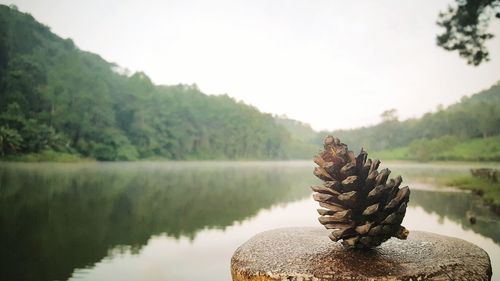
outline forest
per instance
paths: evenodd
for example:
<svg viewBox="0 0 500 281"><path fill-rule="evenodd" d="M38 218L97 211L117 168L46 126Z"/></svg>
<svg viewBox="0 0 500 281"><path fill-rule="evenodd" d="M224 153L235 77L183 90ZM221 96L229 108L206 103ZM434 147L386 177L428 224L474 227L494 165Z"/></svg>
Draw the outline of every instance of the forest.
<svg viewBox="0 0 500 281"><path fill-rule="evenodd" d="M256 108L225 95L206 95L195 85L155 85L144 72L129 73L119 66L103 59L98 55L78 49L71 39L63 39L51 32L50 28L38 22L29 14L20 12L14 7L0 5L0 159L30 161L69 161L81 159L94 159L102 161L122 161L142 159L162 159L181 160L204 159L310 159L320 147L321 139L327 134L333 134L356 150L364 148L376 156L386 159L500 161L500 82L479 93L464 97L458 102L447 107L438 106L435 112L429 112L422 117L400 121L394 108L381 113L381 121L378 125L354 129L316 132L306 123L261 112Z"/></svg>
<svg viewBox="0 0 500 281"><path fill-rule="evenodd" d="M70 39L63 39L52 33L48 27L39 23L30 15L6 6L0 7L0 157L38 153L75 155L100 160L131 160L149 158L180 159L281 159L286 157L289 135L285 128L276 124L271 114L263 114L253 107L237 101L225 95L209 96L201 92L196 85L184 85L162 86L154 85L147 75L141 72L126 75L117 65L108 62L95 54L79 50Z"/></svg>
<svg viewBox="0 0 500 281"><path fill-rule="evenodd" d="M381 115L382 122L374 126L367 127L350 130L338 130L330 133L336 135L356 149L363 147L370 151L374 151L377 157L385 159L420 160L420 161L441 160L490 161L500 161L500 81L490 88L473 95L462 97L460 101L447 107L438 106L436 111L427 113L420 118L398 121L396 109L384 111Z"/></svg>

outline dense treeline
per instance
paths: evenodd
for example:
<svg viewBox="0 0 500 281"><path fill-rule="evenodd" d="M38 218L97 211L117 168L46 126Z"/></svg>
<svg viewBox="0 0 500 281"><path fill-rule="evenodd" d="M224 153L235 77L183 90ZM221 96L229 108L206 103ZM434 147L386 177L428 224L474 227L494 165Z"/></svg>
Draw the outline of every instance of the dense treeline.
<svg viewBox="0 0 500 281"><path fill-rule="evenodd" d="M62 39L51 32L49 28L35 21L31 15L18 12L16 8L0 5L0 158L28 160L60 160L75 155L102 160L129 160L149 158L184 159L310 159L320 146L322 138L327 134L338 136L355 151L363 147L372 152L401 148L381 155L387 158L426 160L500 160L500 83L470 97L465 97L459 102L446 108L438 107L436 112L428 113L421 118L399 121L395 109L382 113L383 122L378 125L356 129L317 133L309 125L282 117L274 117L224 95L220 96L206 96L194 85L157 86L143 73L127 74L115 64L106 61L95 54L79 50L70 39Z"/></svg>
<svg viewBox="0 0 500 281"><path fill-rule="evenodd" d="M406 147L402 150L397 150L385 155L389 157L393 155L400 159L433 160L481 160L500 161L500 82L488 89L469 97L465 96L460 101L445 108L439 106L436 112L428 113L421 118L398 121L396 110L388 110L382 114L383 122L374 126L350 130L338 130L330 133L340 137L346 143L357 150L363 147L371 151L378 151L391 149L399 147ZM328 132L323 132L318 135L317 141Z"/></svg>
<svg viewBox="0 0 500 281"><path fill-rule="evenodd" d="M136 73L130 76L121 74L117 66L104 60L97 55L79 50L70 39L62 39L51 32L49 28L35 21L31 15L18 12L16 8L1 5L0 13L0 157L48 151L75 154L100 160L127 160L156 157L171 159L186 159L285 158L290 136L284 127L277 124L271 115L261 113L257 109L234 100L227 96L206 96L195 85L155 86L144 73Z"/></svg>

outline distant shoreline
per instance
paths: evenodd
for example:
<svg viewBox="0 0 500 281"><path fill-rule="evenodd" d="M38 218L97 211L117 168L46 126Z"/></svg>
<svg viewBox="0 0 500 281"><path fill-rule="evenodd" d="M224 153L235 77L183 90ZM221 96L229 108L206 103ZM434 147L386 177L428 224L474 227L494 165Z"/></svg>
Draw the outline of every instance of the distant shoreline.
<svg viewBox="0 0 500 281"><path fill-rule="evenodd" d="M312 161L313 157L300 159L278 159L238 158L234 159L220 158L212 158L214 159L204 158L172 159L158 157L154 157L132 160L120 160L104 161L79 155L48 150L39 153L35 153L11 155L0 159L0 162L8 162L29 163L44 162L63 163L96 162L106 163L121 162L133 162L156 161L188 162L193 161L255 161L264 161L268 162L281 161ZM500 165L500 161L486 161L459 158L447 160L440 159L434 160L421 161L408 157L391 157L390 152L387 151L370 153L370 156L377 156L369 158L379 159L383 162L395 163L396 162L418 164L424 164L428 163L437 164L446 164L461 163L466 164L477 163L477 166L491 166Z"/></svg>

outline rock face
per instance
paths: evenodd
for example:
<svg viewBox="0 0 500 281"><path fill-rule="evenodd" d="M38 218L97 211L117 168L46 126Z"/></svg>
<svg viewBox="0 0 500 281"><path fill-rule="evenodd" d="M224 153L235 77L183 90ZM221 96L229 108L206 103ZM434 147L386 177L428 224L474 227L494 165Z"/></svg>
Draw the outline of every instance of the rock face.
<svg viewBox="0 0 500 281"><path fill-rule="evenodd" d="M424 232L412 231L405 242L393 238L376 248L368 250L347 249L338 243L332 242L328 237L328 231L324 229L311 227L287 228L273 230L261 233L250 239L236 250L231 261L231 269L233 281L251 280L255 281L276 280L428 280L490 280L492 273L489 255L479 247L460 239Z"/></svg>

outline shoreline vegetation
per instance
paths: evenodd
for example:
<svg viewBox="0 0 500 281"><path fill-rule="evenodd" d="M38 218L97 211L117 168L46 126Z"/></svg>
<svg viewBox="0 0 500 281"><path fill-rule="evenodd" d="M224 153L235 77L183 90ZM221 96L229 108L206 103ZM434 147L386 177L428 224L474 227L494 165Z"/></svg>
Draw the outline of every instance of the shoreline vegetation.
<svg viewBox="0 0 500 281"><path fill-rule="evenodd" d="M466 175L446 180L444 183L447 186L458 188L464 190L468 190L472 192L477 195L482 197L485 204L488 205L492 212L499 216L500 216L500 182L493 182L486 179L482 178L475 177L471 175Z"/></svg>
<svg viewBox="0 0 500 281"><path fill-rule="evenodd" d="M423 162L436 161L454 161L477 162L500 162L500 136L477 139L463 140L449 136L439 138L428 140L424 139L420 140L414 140L407 146L373 152L373 155L380 159L395 160L406 160Z"/></svg>
<svg viewBox="0 0 500 281"><path fill-rule="evenodd" d="M491 163L500 163L497 157L487 157L469 152L464 155L450 155L447 157L438 157L424 161L412 156L407 147L393 149L375 152L371 153L374 159L378 159L386 161L398 161L416 163L482 163L486 164ZM27 162L25 163L42 162L68 163L75 162L117 162L114 159L113 161L99 160L91 157L87 157L82 155L65 152L60 152L52 150L44 150L36 153L16 154L0 157L0 162ZM151 161L295 161L310 160L313 158L270 159L252 158L198 158L196 157L184 159L172 159L164 157L156 157L152 157L132 160L128 159L118 160L120 162Z"/></svg>

